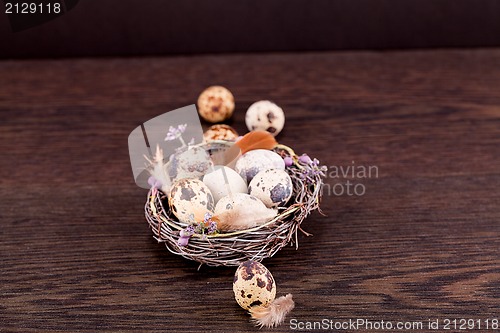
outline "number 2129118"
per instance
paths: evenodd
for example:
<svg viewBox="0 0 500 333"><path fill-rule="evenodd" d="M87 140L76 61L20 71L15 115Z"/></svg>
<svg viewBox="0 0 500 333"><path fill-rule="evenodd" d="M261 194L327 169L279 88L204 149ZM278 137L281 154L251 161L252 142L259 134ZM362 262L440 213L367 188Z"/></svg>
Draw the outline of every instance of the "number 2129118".
<svg viewBox="0 0 500 333"><path fill-rule="evenodd" d="M25 2L23 3L14 3L6 2L5 7L5 13L8 14L51 14L55 13L56 14L61 13L62 9L60 3L38 3L34 2L30 3Z"/></svg>
<svg viewBox="0 0 500 333"><path fill-rule="evenodd" d="M500 327L499 320L495 318L496 319L467 319L443 319L443 330L472 330L479 329L492 330L496 330Z"/></svg>

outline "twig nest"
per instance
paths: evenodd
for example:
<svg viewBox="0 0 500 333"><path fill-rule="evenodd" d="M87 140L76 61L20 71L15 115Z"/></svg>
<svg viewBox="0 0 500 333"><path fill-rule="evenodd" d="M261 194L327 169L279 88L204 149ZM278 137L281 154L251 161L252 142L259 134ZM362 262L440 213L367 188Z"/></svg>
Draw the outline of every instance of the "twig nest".
<svg viewBox="0 0 500 333"><path fill-rule="evenodd" d="M233 95L227 88L220 86L211 86L203 91L200 95L197 102L199 115L205 120L212 123L221 122L230 118L233 113L235 105Z"/></svg>
<svg viewBox="0 0 500 333"><path fill-rule="evenodd" d="M233 289L236 301L243 309L250 310L251 306L260 305L267 306L275 299L276 293L276 285L273 277L270 271L265 266L258 262L252 260L248 260L240 265L236 271L233 283Z"/></svg>
<svg viewBox="0 0 500 333"><path fill-rule="evenodd" d="M272 102L267 100L263 100L254 103L249 107L246 113L245 120L246 125L249 131L260 130L264 130L269 132L274 136L278 135L282 130L284 126L285 122L285 116L283 110L279 106Z"/></svg>
<svg viewBox="0 0 500 333"><path fill-rule="evenodd" d="M200 179L181 179L173 184L169 196L169 205L174 215L178 218L180 222L187 223L191 223L194 218L193 212L213 212L214 206L214 201L212 193L206 185Z"/></svg>
<svg viewBox="0 0 500 333"><path fill-rule="evenodd" d="M247 183L250 183L254 176L258 173L265 170L272 169L276 169L285 170L285 164L282 157L278 154L272 151L267 150L263 149L255 149L257 150L252 150L242 155L237 161L235 165L235 169Z"/></svg>
<svg viewBox="0 0 500 333"><path fill-rule="evenodd" d="M269 169L260 172L253 178L248 187L249 194L254 196L259 199L269 208L275 208L279 206L283 206L291 198L293 191L293 186L291 178L286 171L278 169Z"/></svg>
<svg viewBox="0 0 500 333"><path fill-rule="evenodd" d="M235 141L239 136L235 129L228 125L224 124L216 124L208 128L204 133L204 139L206 143L213 141L220 140L231 141Z"/></svg>
<svg viewBox="0 0 500 333"><path fill-rule="evenodd" d="M257 326L264 327L273 327L283 323L286 316L293 309L295 305L291 294L275 299L276 295L276 283L270 271L263 265L253 260L249 260L242 263L236 271L233 283L233 291L237 302L243 309L248 310L253 320Z"/></svg>

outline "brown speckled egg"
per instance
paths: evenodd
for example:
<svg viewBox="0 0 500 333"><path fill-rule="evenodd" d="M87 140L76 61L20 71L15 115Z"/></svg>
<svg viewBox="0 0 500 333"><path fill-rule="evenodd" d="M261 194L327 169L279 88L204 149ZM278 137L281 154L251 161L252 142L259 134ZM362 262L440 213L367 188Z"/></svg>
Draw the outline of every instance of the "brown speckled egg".
<svg viewBox="0 0 500 333"><path fill-rule="evenodd" d="M267 306L275 299L276 293L276 287L274 279L270 271L265 266L258 262L252 260L248 260L239 266L235 274L233 284L233 289L236 300L241 307L248 310L253 306L258 305Z"/></svg>
<svg viewBox="0 0 500 333"><path fill-rule="evenodd" d="M253 103L248 109L246 113L245 120L246 125L249 131L260 130L264 130L269 132L274 136L278 135L282 130L284 126L285 122L285 116L283 110L277 105L270 101L264 100Z"/></svg>
<svg viewBox="0 0 500 333"><path fill-rule="evenodd" d="M259 199L269 208L275 208L283 205L291 198L293 191L293 183L286 171L277 169L269 169L257 173L248 186L249 193Z"/></svg>
<svg viewBox="0 0 500 333"><path fill-rule="evenodd" d="M238 134L235 129L234 130L231 126L224 124L218 124L212 126L205 131L204 136L205 141L208 142L216 140L220 140L233 141L237 139L239 135Z"/></svg>
<svg viewBox="0 0 500 333"><path fill-rule="evenodd" d="M180 222L189 223L193 222L192 219L194 212L213 212L214 206L214 200L212 194L207 186L200 179L182 179L174 183L170 191L169 198L169 205L174 215L178 218Z"/></svg>
<svg viewBox="0 0 500 333"><path fill-rule="evenodd" d="M200 95L197 102L199 115L205 120L212 123L221 122L230 118L233 112L235 106L233 94L226 88L221 86L211 86L203 91Z"/></svg>
<svg viewBox="0 0 500 333"><path fill-rule="evenodd" d="M243 179L244 179L249 183L256 174L264 170L271 169L278 169L285 170L285 164L283 158L278 154L272 151L267 150L263 149L256 149L248 152L241 156L237 161L235 165L235 171L239 173Z"/></svg>
<svg viewBox="0 0 500 333"><path fill-rule="evenodd" d="M195 146L183 151L177 152L171 156L168 166L169 177L175 181L185 178L200 178L210 170L211 170L213 165L209 153L203 148Z"/></svg>

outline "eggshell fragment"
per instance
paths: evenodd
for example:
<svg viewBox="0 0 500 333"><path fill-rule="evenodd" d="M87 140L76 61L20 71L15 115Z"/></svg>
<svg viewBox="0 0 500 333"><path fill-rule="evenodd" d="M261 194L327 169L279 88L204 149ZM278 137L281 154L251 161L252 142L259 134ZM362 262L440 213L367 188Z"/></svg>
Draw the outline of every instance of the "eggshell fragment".
<svg viewBox="0 0 500 333"><path fill-rule="evenodd" d="M273 169L269 169L260 172L253 178L249 185L249 193L262 201L267 207L272 208L284 205L290 198L293 192L293 184L291 179L287 172L283 170Z"/></svg>
<svg viewBox="0 0 500 333"><path fill-rule="evenodd" d="M246 125L249 131L260 130L264 130L270 133L275 136L279 134L282 130L284 126L285 122L285 116L283 110L279 106L272 102L267 100L263 100L254 103L249 107L246 113L245 120Z"/></svg>
<svg viewBox="0 0 500 333"><path fill-rule="evenodd" d="M237 172L230 168L225 166L215 166L213 171L206 174L203 178L203 182L210 190L214 198L215 204L223 197L228 195L230 190L232 194L233 193L247 193L248 189L246 183L243 179ZM228 182L226 185L226 176ZM223 171L226 175L224 177Z"/></svg>
<svg viewBox="0 0 500 333"><path fill-rule="evenodd" d="M230 118L233 112L235 106L233 94L226 88L221 86L211 86L203 91L200 95L197 102L199 115L205 120L212 123L220 122Z"/></svg>
<svg viewBox="0 0 500 333"><path fill-rule="evenodd" d="M237 161L235 165L235 171L239 173L243 179L244 179L249 183L256 174L262 171L270 169L276 169L285 170L285 164L281 156L274 152L269 150L261 149L255 149L257 150L252 150L242 155Z"/></svg>
<svg viewBox="0 0 500 333"><path fill-rule="evenodd" d="M194 215L201 216L206 212L213 212L214 204L214 200L212 194L207 186L200 179L183 179L174 183L170 191L169 198L169 205L174 215L178 218L180 222L191 223Z"/></svg>
<svg viewBox="0 0 500 333"><path fill-rule="evenodd" d="M240 265L236 271L233 282L233 291L237 302L243 309L250 310L251 307L260 305L266 307L275 299L276 293L276 285L273 277L270 271L265 266L258 262L252 260L248 260Z"/></svg>

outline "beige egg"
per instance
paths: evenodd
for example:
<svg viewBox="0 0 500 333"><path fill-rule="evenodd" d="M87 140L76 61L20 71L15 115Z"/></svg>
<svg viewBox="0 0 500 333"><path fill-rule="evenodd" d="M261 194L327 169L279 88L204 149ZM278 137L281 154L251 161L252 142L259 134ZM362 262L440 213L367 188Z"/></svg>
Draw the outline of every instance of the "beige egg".
<svg viewBox="0 0 500 333"><path fill-rule="evenodd" d="M269 208L273 208L284 205L291 198L293 191L293 184L290 177L286 171L277 169L269 169L260 172L254 176L248 187L249 194L254 196L259 199Z"/></svg>
<svg viewBox="0 0 500 333"><path fill-rule="evenodd" d="M282 157L276 153L272 151L263 149L256 149L248 152L241 156L237 161L235 165L235 171L239 173L247 182L248 185L256 174L262 171L270 169L277 169L284 170L286 166Z"/></svg>
<svg viewBox="0 0 500 333"><path fill-rule="evenodd" d="M285 116L283 111L281 107L270 101L264 100L253 103L249 108L246 113L245 120L246 125L249 131L260 130L264 130L269 132L274 136L278 135L282 130L284 126L285 122Z"/></svg>
<svg viewBox="0 0 500 333"><path fill-rule="evenodd" d="M233 289L236 301L244 309L248 310L253 306L259 305L266 306L270 304L275 299L276 293L276 285L273 277L270 271L265 266L258 262L252 260L248 260L240 265L236 271L233 282Z"/></svg>
<svg viewBox="0 0 500 333"><path fill-rule="evenodd" d="M210 142L216 140L235 141L238 137L239 136L235 129L228 125L224 124L216 124L207 129L204 134L204 138L206 142Z"/></svg>
<svg viewBox="0 0 500 333"><path fill-rule="evenodd" d="M243 179L237 172L230 168L226 166L215 166L213 171L208 173L203 177L203 181L205 185L209 188L214 198L216 204L222 197L227 196L229 192L234 193L247 193L248 189L246 183ZM225 183L227 178L227 184Z"/></svg>
<svg viewBox="0 0 500 333"><path fill-rule="evenodd" d="M206 212L213 212L214 206L214 200L212 194L207 186L200 179L181 179L173 184L169 196L169 205L174 215L178 218L180 222L189 223L193 222L194 215L202 216Z"/></svg>
<svg viewBox="0 0 500 333"><path fill-rule="evenodd" d="M199 115L205 120L212 123L221 122L230 118L234 110L235 104L233 95L227 88L220 86L211 86L203 91L200 95L197 102Z"/></svg>

